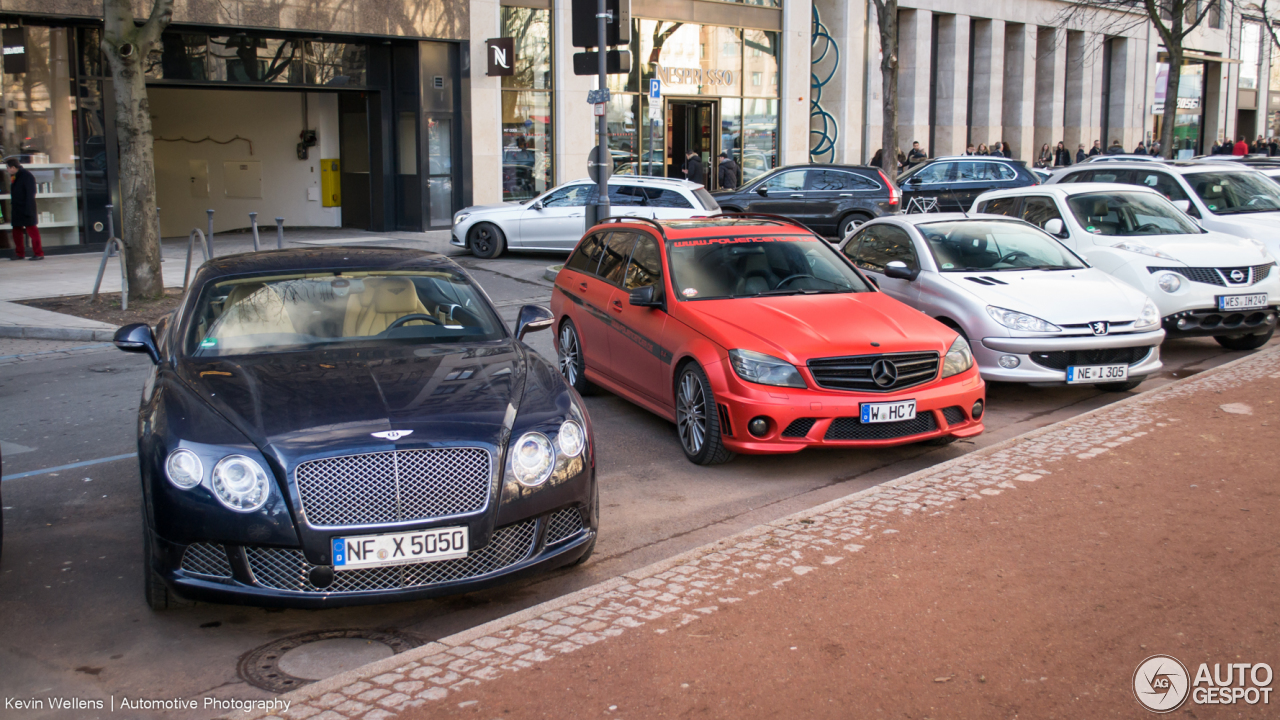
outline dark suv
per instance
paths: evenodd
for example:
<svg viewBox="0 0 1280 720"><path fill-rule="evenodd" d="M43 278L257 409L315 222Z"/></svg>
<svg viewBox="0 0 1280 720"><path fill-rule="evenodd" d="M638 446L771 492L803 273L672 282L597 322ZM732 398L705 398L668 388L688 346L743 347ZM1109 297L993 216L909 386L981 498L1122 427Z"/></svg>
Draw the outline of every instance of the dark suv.
<svg viewBox="0 0 1280 720"><path fill-rule="evenodd" d="M713 193L723 212L749 212L781 215L801 222L816 233L830 237L843 238L850 228L872 219L898 211L901 193L878 168L862 166L811 164L779 168L750 182L735 190Z"/></svg>
<svg viewBox="0 0 1280 720"><path fill-rule="evenodd" d="M978 195L989 190L1021 187L1039 184L1039 180L1027 169L1023 161L985 156L936 157L913 167L897 178L903 194L903 212L929 211L934 210L946 212L965 211L969 209Z"/></svg>

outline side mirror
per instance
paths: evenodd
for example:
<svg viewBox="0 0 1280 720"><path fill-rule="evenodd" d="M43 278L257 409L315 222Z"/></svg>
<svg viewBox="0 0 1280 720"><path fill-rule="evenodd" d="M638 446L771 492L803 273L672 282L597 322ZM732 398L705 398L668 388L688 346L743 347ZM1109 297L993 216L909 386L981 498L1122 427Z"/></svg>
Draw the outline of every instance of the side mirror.
<svg viewBox="0 0 1280 720"><path fill-rule="evenodd" d="M631 306L644 307L661 307L663 303L660 299L656 297L656 290L655 286L651 285L631 290L629 296L629 303Z"/></svg>
<svg viewBox="0 0 1280 720"><path fill-rule="evenodd" d="M918 175L907 179L904 184L911 185L915 185L920 183L921 181Z"/></svg>
<svg viewBox="0 0 1280 720"><path fill-rule="evenodd" d="M1060 218L1052 218L1047 221L1043 227L1044 231L1057 237L1063 237L1064 224Z"/></svg>
<svg viewBox="0 0 1280 720"><path fill-rule="evenodd" d="M160 364L159 352L150 326L144 323L135 323L119 328L113 338L113 342L121 351L139 353L144 352L150 357L154 364Z"/></svg>
<svg viewBox="0 0 1280 720"><path fill-rule="evenodd" d="M524 305L518 315L516 331L516 339L521 341L528 332L534 332L549 329L554 323L554 316L547 308L536 305Z"/></svg>
<svg viewBox="0 0 1280 720"><path fill-rule="evenodd" d="M1189 199L1182 199L1173 201L1173 205L1179 210L1184 213L1189 213L1191 205Z"/></svg>
<svg viewBox="0 0 1280 720"><path fill-rule="evenodd" d="M544 208L543 204L541 200L537 200L531 205L531 209L540 211Z"/></svg>
<svg viewBox="0 0 1280 720"><path fill-rule="evenodd" d="M762 184L756 188L756 192L763 197L768 197L768 189Z"/></svg>
<svg viewBox="0 0 1280 720"><path fill-rule="evenodd" d="M895 260L886 264L884 273L886 277L911 281L915 280L919 274L919 270L910 268L902 261Z"/></svg>

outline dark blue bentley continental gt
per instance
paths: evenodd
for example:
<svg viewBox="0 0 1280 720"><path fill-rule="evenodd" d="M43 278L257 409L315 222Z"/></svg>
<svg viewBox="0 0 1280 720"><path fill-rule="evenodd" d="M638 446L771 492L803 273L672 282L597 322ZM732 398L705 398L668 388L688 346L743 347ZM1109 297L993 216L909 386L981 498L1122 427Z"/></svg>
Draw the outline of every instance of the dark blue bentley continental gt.
<svg viewBox="0 0 1280 720"><path fill-rule="evenodd" d="M595 546L598 508L591 427L581 400L555 369L520 340L527 331L549 328L553 318L544 307L524 306L514 335L506 329L484 292L451 260L436 254L400 249L339 248L273 251L216 258L200 268L178 310L155 328L132 324L118 330L114 343L124 351L148 353L156 365L144 386L138 420L138 446L143 492L145 595L152 609L172 607L183 599L298 607L322 607L411 599L473 590L528 573L585 561Z"/></svg>

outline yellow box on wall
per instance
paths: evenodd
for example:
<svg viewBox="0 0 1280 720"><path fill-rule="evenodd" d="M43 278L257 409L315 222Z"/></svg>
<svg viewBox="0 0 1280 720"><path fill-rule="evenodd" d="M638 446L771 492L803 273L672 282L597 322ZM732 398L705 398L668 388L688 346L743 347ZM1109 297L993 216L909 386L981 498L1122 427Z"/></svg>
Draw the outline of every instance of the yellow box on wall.
<svg viewBox="0 0 1280 720"><path fill-rule="evenodd" d="M322 206L327 207L341 207L340 160L336 159L321 159L321 184Z"/></svg>

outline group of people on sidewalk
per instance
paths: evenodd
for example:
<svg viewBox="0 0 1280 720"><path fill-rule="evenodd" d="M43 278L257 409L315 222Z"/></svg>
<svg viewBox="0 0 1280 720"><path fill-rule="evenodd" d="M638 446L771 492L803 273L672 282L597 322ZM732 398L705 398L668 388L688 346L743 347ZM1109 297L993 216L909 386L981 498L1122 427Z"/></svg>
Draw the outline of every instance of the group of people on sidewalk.
<svg viewBox="0 0 1280 720"><path fill-rule="evenodd" d="M1224 155L1243 156L1251 154L1259 154L1271 157L1280 156L1280 138L1273 137L1265 138L1260 134L1252 144L1248 142L1242 134L1234 144L1224 136L1221 140L1212 146L1211 154L1218 155Z"/></svg>
<svg viewBox="0 0 1280 720"><path fill-rule="evenodd" d="M1048 142L1043 144L1034 164L1037 168L1064 167L1083 162L1090 157L1104 154L1109 155L1127 154L1119 139L1113 139L1111 145L1104 151L1099 140L1094 140L1092 148L1086 152L1085 145L1080 143L1073 158L1064 141L1058 141L1056 148L1051 148ZM1158 156L1160 152L1160 143L1154 140L1148 145L1141 140L1130 154Z"/></svg>
<svg viewBox="0 0 1280 720"><path fill-rule="evenodd" d="M26 256L26 238L30 237L31 251L30 260L44 260L40 233L37 226L38 213L36 203L37 188L35 179L31 172L25 169L17 159L9 158L5 162L10 181L10 219L15 254L9 260L23 260Z"/></svg>
<svg viewBox="0 0 1280 720"><path fill-rule="evenodd" d="M725 190L735 189L738 184L740 173L740 167L730 156L727 151L722 151L719 156L717 174L718 188ZM687 150L686 159L682 171L688 181L706 185L706 169L700 156L696 150Z"/></svg>

